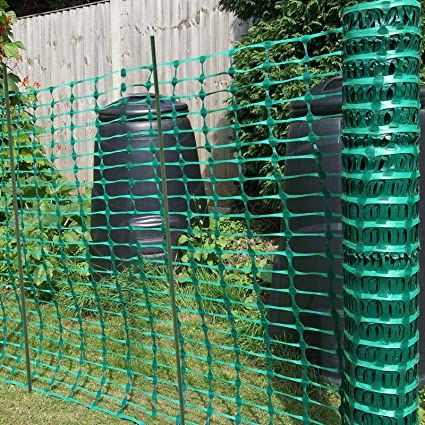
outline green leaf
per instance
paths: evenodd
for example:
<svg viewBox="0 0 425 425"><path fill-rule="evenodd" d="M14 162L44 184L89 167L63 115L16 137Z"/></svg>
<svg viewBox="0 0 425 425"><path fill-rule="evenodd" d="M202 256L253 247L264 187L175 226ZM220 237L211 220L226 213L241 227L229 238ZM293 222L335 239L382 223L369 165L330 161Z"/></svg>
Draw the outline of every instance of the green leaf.
<svg viewBox="0 0 425 425"><path fill-rule="evenodd" d="M7 13L6 11L6 16L11 18L11 21L13 24L16 23L17 19L16 14L14 11L8 11Z"/></svg>
<svg viewBox="0 0 425 425"><path fill-rule="evenodd" d="M180 237L178 241L179 245L182 245L188 242L189 239L187 235L184 235L180 236Z"/></svg>
<svg viewBox="0 0 425 425"><path fill-rule="evenodd" d="M48 213L42 215L40 221L42 226L51 227L56 227L60 222L61 220L62 219L55 214L50 213L46 214Z"/></svg>
<svg viewBox="0 0 425 425"><path fill-rule="evenodd" d="M77 232L73 231L68 231L64 233L63 238L64 241L70 243L76 243L82 240L81 239L80 235Z"/></svg>
<svg viewBox="0 0 425 425"><path fill-rule="evenodd" d="M49 261L47 261L45 265L46 265L47 274L47 278L51 278L53 277L54 269L55 271L57 267L58 266Z"/></svg>
<svg viewBox="0 0 425 425"><path fill-rule="evenodd" d="M15 41L15 43L20 49L25 50L25 47L21 41Z"/></svg>
<svg viewBox="0 0 425 425"><path fill-rule="evenodd" d="M19 86L18 88L17 82L13 81L10 77L9 75L8 78L8 88L10 93L13 93L11 92L17 93L19 90Z"/></svg>
<svg viewBox="0 0 425 425"><path fill-rule="evenodd" d="M248 303L255 304L257 302L257 298L256 295L250 295L245 298L245 302Z"/></svg>
<svg viewBox="0 0 425 425"><path fill-rule="evenodd" d="M40 260L41 258L41 251L39 250L37 250L32 253L32 258L36 260Z"/></svg>
<svg viewBox="0 0 425 425"><path fill-rule="evenodd" d="M8 76L9 80L15 82L15 83L19 83L21 81L20 77L12 73L9 73ZM28 136L28 135L25 134L25 135L20 136L23 137L21 136L25 137L27 140Z"/></svg>
<svg viewBox="0 0 425 425"><path fill-rule="evenodd" d="M44 265L39 265L36 269L33 276L35 285L38 286L40 286L46 281L47 277L46 271Z"/></svg>
<svg viewBox="0 0 425 425"><path fill-rule="evenodd" d="M62 205L60 205L59 209L61 214L63 215L78 214L80 213L80 207L79 203L75 202L73 202L68 204Z"/></svg>
<svg viewBox="0 0 425 425"><path fill-rule="evenodd" d="M227 241L225 239L221 238L217 240L216 243L219 247L223 248L227 245Z"/></svg>
<svg viewBox="0 0 425 425"><path fill-rule="evenodd" d="M0 0L0 8L5 9L7 9L9 7L8 3L4 0Z"/></svg>
<svg viewBox="0 0 425 425"><path fill-rule="evenodd" d="M262 267L262 271L259 273L259 277L265 282L267 283L271 283L272 281L273 273L273 264L268 264Z"/></svg>
<svg viewBox="0 0 425 425"><path fill-rule="evenodd" d="M18 60L19 58L19 48L17 44L15 43L5 43L3 47L4 47L5 56L14 58Z"/></svg>
<svg viewBox="0 0 425 425"><path fill-rule="evenodd" d="M55 213L56 211L56 207L49 201L42 201L40 205L40 208L41 212L46 213Z"/></svg>
<svg viewBox="0 0 425 425"><path fill-rule="evenodd" d="M57 195L60 196L64 196L64 197L69 195L73 192L75 191L75 186L68 184L61 184L61 188L60 186L57 190ZM54 177L58 180L59 180L60 175ZM49 167L51 167L51 164L49 164Z"/></svg>
<svg viewBox="0 0 425 425"><path fill-rule="evenodd" d="M193 252L193 258L199 262L202 260L202 251L201 251L198 250Z"/></svg>

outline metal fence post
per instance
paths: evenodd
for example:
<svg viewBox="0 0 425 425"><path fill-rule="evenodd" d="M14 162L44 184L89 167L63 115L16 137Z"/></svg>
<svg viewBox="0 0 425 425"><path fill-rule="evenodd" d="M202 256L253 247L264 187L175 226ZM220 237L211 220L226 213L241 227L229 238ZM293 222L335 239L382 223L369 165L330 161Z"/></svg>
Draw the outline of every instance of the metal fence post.
<svg viewBox="0 0 425 425"><path fill-rule="evenodd" d="M343 77L343 194L342 201L344 232L344 308L345 322L344 341L343 424L416 424L418 420L418 346L418 279L419 261L418 214L419 192L418 188L419 88L420 46L420 2L415 0L380 0L361 3L346 9L343 18L344 40Z"/></svg>
<svg viewBox="0 0 425 425"><path fill-rule="evenodd" d="M32 392L32 385L29 342L27 316L25 288L24 280L23 261L21 238L18 200L17 179L14 152L15 148L12 125L10 99L10 95L9 91L7 65L3 63L3 79L7 127L9 160L11 177L13 214L14 218L16 246L16 250L18 273L19 278L20 306L24 347L25 354L27 387L28 391Z"/></svg>
<svg viewBox="0 0 425 425"><path fill-rule="evenodd" d="M112 76L113 93L118 97L120 95L122 78L121 79L122 57L121 34L121 26L122 0L111 0L109 4L110 14L110 26L111 48Z"/></svg>
<svg viewBox="0 0 425 425"><path fill-rule="evenodd" d="M172 254L171 229L170 225L166 165L166 159L165 146L162 128L160 98L155 36L150 36L154 84L156 113L160 163L161 177L161 186L164 220L165 233L164 237L167 274L170 292L170 298L173 321L173 329L175 350L177 383L179 398L179 425L185 425L185 400L183 384L183 373L182 369L179 326L179 318L176 298L175 283Z"/></svg>

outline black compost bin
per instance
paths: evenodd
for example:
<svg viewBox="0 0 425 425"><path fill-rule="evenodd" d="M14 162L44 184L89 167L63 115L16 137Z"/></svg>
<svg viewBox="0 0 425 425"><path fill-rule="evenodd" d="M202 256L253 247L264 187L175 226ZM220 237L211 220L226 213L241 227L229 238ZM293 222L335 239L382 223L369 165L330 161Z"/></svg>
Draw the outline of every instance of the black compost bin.
<svg viewBox="0 0 425 425"><path fill-rule="evenodd" d="M161 210L161 176L159 158L159 145L154 95L136 94L112 103L99 112L100 127L95 149L94 173L92 195L91 235L92 241L90 245L91 263L95 277L100 272L122 267L139 260L140 257L161 257L164 252L162 225L163 217ZM164 143L166 151L166 171L172 244L177 245L179 237L187 231L189 222L198 218L206 209L205 191L201 176L195 138L191 125L187 117L189 106L180 102L172 102L161 97L162 128L164 133Z"/></svg>
<svg viewBox="0 0 425 425"><path fill-rule="evenodd" d="M331 369L338 369L338 359L334 352L337 345L334 332L336 328L343 329L342 294L342 231L340 195L342 191L340 174L342 170L341 155L342 144L340 140L342 103L342 79L336 76L311 90L313 95L327 94L331 96L313 100L310 108L314 115L324 117L311 123L312 129L317 136L316 147L320 153L317 160L304 157L314 153L314 145L307 140L287 143L286 155L292 158L285 163L285 176L290 178L285 180L285 192L289 195L287 202L288 210L294 214L303 214L289 219L288 224L291 232L306 235L292 237L281 241L281 250L285 249L287 243L294 252L307 255L292 258L295 273L293 280L293 291L289 291L290 281L286 273L288 269L288 259L284 256L275 255L273 276L270 300L269 319L271 323L270 332L273 337L298 340L300 334L294 329L297 313L304 330L303 335L307 344L306 355L311 364L317 366L317 370L331 380L338 381L339 375ZM288 139L306 138L309 133L309 124L306 119L292 122L289 129ZM307 116L307 104L301 101L291 103L291 114L294 119ZM421 359L419 368L422 383L425 378L425 343L420 346ZM420 186L425 189L425 156L421 153L420 165L421 171ZM421 110L420 119L422 132L421 144L425 144L425 109ZM422 249L420 257L421 268L420 282L425 278L425 251ZM425 192L420 202L420 221L425 224ZM425 320L419 320L420 334L425 335ZM425 305L425 291L421 291L420 306ZM425 243L425 232L423 228L420 234L422 247ZM339 317L332 317L332 302L335 306ZM425 91L421 91L422 108L425 108ZM300 310L294 311L294 300ZM338 298L330 297L333 292Z"/></svg>

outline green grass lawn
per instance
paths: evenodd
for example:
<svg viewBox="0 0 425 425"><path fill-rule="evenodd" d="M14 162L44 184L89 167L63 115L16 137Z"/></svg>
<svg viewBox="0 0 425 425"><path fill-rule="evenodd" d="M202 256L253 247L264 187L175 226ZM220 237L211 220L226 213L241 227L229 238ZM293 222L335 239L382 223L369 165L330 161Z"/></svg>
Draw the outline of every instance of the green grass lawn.
<svg viewBox="0 0 425 425"><path fill-rule="evenodd" d="M151 303L155 308L148 311L145 305L133 305L131 317L112 312L103 316L86 315L83 322L64 304L28 302L30 322L31 353L35 392L29 394L21 386L0 384L0 425L109 424L127 423L125 420L38 392L42 391L68 398L90 407L104 410L124 418L134 418L141 424L173 424L178 411L171 315L165 293L156 293L151 289ZM188 424L233 424L238 413L242 424L268 425L270 420L269 407L275 408L274 425L292 425L306 423L333 425L341 424L336 410L340 400L334 391L327 390L314 375L309 375L309 385L301 384L303 371L289 352L281 351L279 361L271 366L276 375L270 381L267 377L267 366L261 349L262 343L238 325L239 341L244 348L239 357L235 356L229 323L222 318L195 314L196 301L184 291L179 291L182 344L185 352L186 413ZM17 305L12 295L3 293L3 330L6 323L8 344L1 347L2 359L0 379L24 383L24 370ZM112 306L106 300L103 306L106 312ZM271 383L274 393L267 394ZM421 409L421 425L425 424ZM203 319L208 329L205 335ZM208 337L210 349L205 348ZM220 308L215 313L220 317ZM234 365L238 364L239 374ZM307 414L310 420L304 419Z"/></svg>
<svg viewBox="0 0 425 425"><path fill-rule="evenodd" d="M90 407L110 412L123 418L136 418L138 423L151 424L175 423L175 418L178 413L178 401L172 323L166 286L149 288L149 303L138 299L126 310L112 309L112 305L118 301L104 296L101 306L103 315L88 314L93 307L87 302L85 314L73 310L73 304L62 297L46 303L28 302L33 383L36 390L68 398ZM241 424L269 425L272 408L273 423L281 425L305 424L303 417L309 417L311 422L329 425L339 424L338 397L312 374L306 375L295 355L287 348L280 347L272 364L266 360L263 340L252 327L257 325L259 313L248 309L245 316L230 320L223 305L223 287L192 292L181 289L177 295L181 313L181 342L184 352L184 369L187 424L204 424L211 417L210 424L233 424L238 416ZM119 420L86 410L82 407L39 394L27 395L23 390L3 385L3 417L28 417L28 424L69 423L119 423ZM14 293L2 292L3 319L0 325L8 344L2 345L0 377L5 383L25 381L23 354L18 306ZM237 294L230 295L231 287L227 295L236 303ZM200 304L199 295L205 300ZM239 353L234 352L237 345Z"/></svg>
<svg viewBox="0 0 425 425"><path fill-rule="evenodd" d="M106 411L119 421L126 419L142 424L175 424L179 409L174 340L168 281L164 268L156 262L142 264L136 274L128 269L116 277L110 276L95 284L91 282L86 261L68 255L66 260L56 260L57 267L49 266L42 276L33 276L31 293L27 294L31 363L34 394L23 396L16 415L48 417L55 424L58 412L62 411L61 423L72 423L76 420L85 424L101 422L112 423L112 416L104 417ZM340 423L338 412L339 398L335 389L323 383L302 360L300 348L288 342L271 342L264 332L264 301L268 287L260 270L271 264L277 242L267 237L249 240L244 224L221 222L221 236L217 242L213 224L211 232L204 232L193 241L194 246L209 246L211 252L196 251L192 256L202 263L194 268L189 255L186 266L178 266L175 271L180 324L179 329L182 358L187 425L217 424L290 425L305 423L335 425ZM17 384L23 387L25 382L25 365L17 284L8 263L0 280L0 381L7 385ZM13 410L15 395L26 393L4 385L4 400L11 399L9 408ZM213 248L217 245L232 253L219 259ZM252 270L254 266L259 272L255 278ZM41 411L37 411L36 405L45 406ZM35 260L38 265L45 257ZM84 413L88 418L77 419Z"/></svg>
<svg viewBox="0 0 425 425"><path fill-rule="evenodd" d="M84 407L35 393L30 394L25 390L14 385L10 385L0 384L0 425L56 425L60 424L65 425L114 425L123 424L123 420L117 419L103 413L92 411Z"/></svg>

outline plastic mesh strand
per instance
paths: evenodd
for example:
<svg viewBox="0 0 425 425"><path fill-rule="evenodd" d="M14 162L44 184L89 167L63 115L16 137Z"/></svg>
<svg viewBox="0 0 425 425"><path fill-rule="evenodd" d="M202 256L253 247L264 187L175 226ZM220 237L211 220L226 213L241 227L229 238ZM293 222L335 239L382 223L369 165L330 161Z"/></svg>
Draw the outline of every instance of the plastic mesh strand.
<svg viewBox="0 0 425 425"><path fill-rule="evenodd" d="M337 46L341 29L313 35L245 47L207 56L159 65L161 99L173 247L173 271L176 281L179 340L187 424L213 423L256 424L339 424L339 369L342 299L342 251L339 135L341 94L337 78L318 92L312 88L339 74L340 51L324 54L314 53L315 43L322 38ZM169 290L164 259L164 224L158 142L151 65L120 71L122 86L113 88L111 74L24 93L11 98L18 185L33 386L35 390L139 423L179 423L173 329ZM0 146L1 173L0 202L0 301L1 315L0 376L3 381L24 386L25 373L7 142ZM234 58L252 53L252 67L238 70ZM267 174L253 177L249 171L253 162L269 166ZM334 112L324 111L317 104L329 100L339 105ZM267 194L248 192L248 185L273 187ZM258 147L261 154L254 159L245 153L248 146ZM249 87L253 101L243 100L238 94ZM228 64L218 71L212 67L217 58ZM4 109L1 140L7 141ZM272 205L265 213L257 206L267 203ZM150 94L128 99L131 94L143 92ZM177 101L188 104L187 112ZM299 111L290 116L290 107ZM105 108L114 100L115 108Z"/></svg>
<svg viewBox="0 0 425 425"><path fill-rule="evenodd" d="M418 424L418 370L418 329L419 211L418 169L419 111L419 78L421 33L420 28L420 2L412 1L378 1L355 6L346 10L344 17L344 90L343 167L344 275L344 301L345 321L344 344L344 424Z"/></svg>

